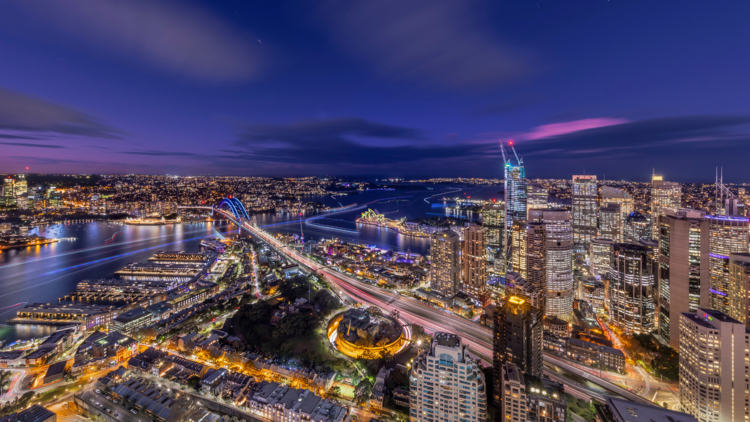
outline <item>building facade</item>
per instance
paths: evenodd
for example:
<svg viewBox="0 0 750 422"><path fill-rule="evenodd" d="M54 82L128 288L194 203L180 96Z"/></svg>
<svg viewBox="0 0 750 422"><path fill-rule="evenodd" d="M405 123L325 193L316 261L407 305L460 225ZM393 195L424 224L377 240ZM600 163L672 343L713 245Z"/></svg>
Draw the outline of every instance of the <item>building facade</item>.
<svg viewBox="0 0 750 422"><path fill-rule="evenodd" d="M746 421L750 419L750 381L748 377L750 370L750 331L745 324L732 318L721 311L699 308L696 313L681 313L680 320L679 389L681 410L692 415L701 422L731 422Z"/></svg>
<svg viewBox="0 0 750 422"><path fill-rule="evenodd" d="M574 175L572 183L572 197L573 227L574 243L583 245L587 248L591 239L597 237L597 222L598 196L597 179L595 175Z"/></svg>
<svg viewBox="0 0 750 422"><path fill-rule="evenodd" d="M750 219L745 217L723 216L707 216L710 222L709 251L709 263L710 281L709 296L710 300L709 307L726 313L729 313L729 255L733 253L748 253Z"/></svg>
<svg viewBox="0 0 750 422"><path fill-rule="evenodd" d="M495 309L493 333L493 372L496 401L501 400L498 395L502 388L502 366L507 363L513 363L523 372L533 376L540 377L542 373L543 329L543 316L540 310L532 306L525 299L515 296L511 296L500 306Z"/></svg>
<svg viewBox="0 0 750 422"><path fill-rule="evenodd" d="M746 324L750 328L750 254L744 253L730 254L729 273L729 316L737 320Z"/></svg>
<svg viewBox="0 0 750 422"><path fill-rule="evenodd" d="M639 243L640 240L653 238L651 221L647 217L638 211L634 211L625 218L623 232L625 243Z"/></svg>
<svg viewBox="0 0 750 422"><path fill-rule="evenodd" d="M489 296L487 290L487 241L486 230L481 226L474 224L470 224L464 231L463 253L461 257L463 282L461 290L470 297L484 306L489 303Z"/></svg>
<svg viewBox="0 0 750 422"><path fill-rule="evenodd" d="M525 219L527 212L528 180L525 177L525 169L521 163L514 165L509 162L505 162L505 181L504 179L505 189L504 194L506 215L505 220L506 236L509 236L515 220L520 218ZM509 246L506 241L506 248Z"/></svg>
<svg viewBox="0 0 750 422"><path fill-rule="evenodd" d="M709 273L708 269L709 255L709 223L702 211L665 209L659 221L659 248L657 280L658 290L658 332L674 349L679 349L679 339L680 315L684 312L696 312L700 306L708 306Z"/></svg>
<svg viewBox="0 0 750 422"><path fill-rule="evenodd" d="M431 261L430 272L431 279L430 286L432 291L444 297L453 297L458 293L460 282L460 274L459 255L461 243L458 233L448 230L432 235L431 239L430 248Z"/></svg>
<svg viewBox="0 0 750 422"><path fill-rule="evenodd" d="M562 209L548 209L546 210L531 210L530 215L531 221L541 222L545 225L547 240L546 252L547 256L546 262L547 280L546 287L547 295L545 315L566 316L573 312L574 289L573 256L574 249L572 220L570 211Z"/></svg>
<svg viewBox="0 0 750 422"><path fill-rule="evenodd" d="M488 268L489 272L504 273L505 269L505 256L503 252L506 248L505 241L505 204L484 205L481 212L482 225L486 231L487 249L487 259L490 264Z"/></svg>
<svg viewBox="0 0 750 422"><path fill-rule="evenodd" d="M655 263L650 249L644 246L632 244L614 244L610 270L609 286L610 302L610 321L616 324L626 331L633 333L648 333L655 329L656 320L655 307L656 302Z"/></svg>
<svg viewBox="0 0 750 422"><path fill-rule="evenodd" d="M546 308L547 274L547 240L546 227L543 223L537 222L530 222L527 226L527 244L526 261L527 281L539 290L545 293L544 297L538 307L544 316Z"/></svg>
<svg viewBox="0 0 750 422"><path fill-rule="evenodd" d="M438 332L434 335L430 348L415 358L409 374L410 388L410 420L416 422L465 422L484 421L487 417L487 399L484 375L476 361L468 355L468 346L462 343L462 339L454 334Z"/></svg>
<svg viewBox="0 0 750 422"><path fill-rule="evenodd" d="M624 226L622 213L620 204L614 203L610 203L600 208L599 229L599 237L602 238L612 239L616 243L624 243L623 228Z"/></svg>
<svg viewBox="0 0 750 422"><path fill-rule="evenodd" d="M511 261L508 269L521 274L525 279L527 276L527 260L526 258L528 245L527 238L527 220L518 218L512 224L511 232L512 236Z"/></svg>
<svg viewBox="0 0 750 422"><path fill-rule="evenodd" d="M670 208L677 209L681 208L682 197L681 186L677 183L664 181L662 176L652 175L651 204L651 220L653 229L652 238L658 241L658 221L662 208Z"/></svg>

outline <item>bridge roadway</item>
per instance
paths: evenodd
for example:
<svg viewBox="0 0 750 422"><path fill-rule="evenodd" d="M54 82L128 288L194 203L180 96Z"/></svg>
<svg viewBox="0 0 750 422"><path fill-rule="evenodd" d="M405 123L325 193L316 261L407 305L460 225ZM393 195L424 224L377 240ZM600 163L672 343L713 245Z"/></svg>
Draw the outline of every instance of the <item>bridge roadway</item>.
<svg viewBox="0 0 750 422"><path fill-rule="evenodd" d="M468 343L475 355L492 364L492 332L487 328L440 308L432 306L408 297L397 295L390 291L368 284L318 263L302 255L293 249L276 240L273 236L248 222L242 222L242 227L256 237L261 239L278 252L289 259L299 263L323 275L341 291L364 302L377 306L386 311L397 310L402 318L412 323L420 325L429 330L449 332L459 335ZM654 405L651 401L603 379L594 376L545 352L544 359L546 364L586 379L612 392L634 401ZM602 395L600 391L593 390L572 381L564 381L566 387L575 390L580 394L583 388L589 396L601 399ZM216 210L236 224L239 223L234 215L224 210ZM545 368L545 373L549 373L559 380L564 380L559 374Z"/></svg>

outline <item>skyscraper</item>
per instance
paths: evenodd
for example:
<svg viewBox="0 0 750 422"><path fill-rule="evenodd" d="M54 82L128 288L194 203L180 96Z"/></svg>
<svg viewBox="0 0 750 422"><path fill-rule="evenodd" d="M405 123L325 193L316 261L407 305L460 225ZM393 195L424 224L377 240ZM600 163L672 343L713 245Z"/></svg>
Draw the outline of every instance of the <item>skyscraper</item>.
<svg viewBox="0 0 750 422"><path fill-rule="evenodd" d="M482 227L475 224L470 224L464 231L463 253L461 258L463 278L462 291L478 302L485 306L489 303L489 296L487 292L487 249L486 230Z"/></svg>
<svg viewBox="0 0 750 422"><path fill-rule="evenodd" d="M623 233L625 243L638 243L642 239L653 238L651 224L647 217L638 211L634 211L627 216L625 220Z"/></svg>
<svg viewBox="0 0 750 422"><path fill-rule="evenodd" d="M597 214L598 204L597 200L598 196L597 180L595 175L573 175L572 194L573 226L574 243L583 245L586 249L591 239L597 237Z"/></svg>
<svg viewBox="0 0 750 422"><path fill-rule="evenodd" d="M709 222L702 211L686 209L676 210L667 208L660 219L658 270L657 274L659 327L657 332L674 348L679 350L679 316L684 312L696 312L700 306L708 307L709 266Z"/></svg>
<svg viewBox="0 0 750 422"><path fill-rule="evenodd" d="M527 214L527 198L528 194L527 181L525 177L525 170L521 160L518 165L514 165L508 160L505 164L505 202L506 216L505 220L506 236L510 234L513 224L516 219L525 219ZM506 249L510 245L505 245Z"/></svg>
<svg viewBox="0 0 750 422"><path fill-rule="evenodd" d="M519 273L522 277L527 278L527 261L526 257L528 244L527 243L527 223L525 219L519 219L514 220L511 230L512 241L510 270Z"/></svg>
<svg viewBox="0 0 750 422"><path fill-rule="evenodd" d="M619 204L623 215L623 220L632 212L634 211L634 201L631 195L624 190L608 186L603 186L602 191L602 199L601 203L603 207L608 204L613 203Z"/></svg>
<svg viewBox="0 0 750 422"><path fill-rule="evenodd" d="M507 363L513 363L522 371L533 376L540 377L542 372L542 348L543 314L522 298L511 296L500 306L496 308L494 316L493 364L494 392L496 400L500 399L499 395L502 388L502 366Z"/></svg>
<svg viewBox="0 0 750 422"><path fill-rule="evenodd" d="M709 251L709 269L710 273L709 307L725 313L729 313L729 301L728 297L729 289L729 255L733 253L748 253L748 247L750 220L745 217L723 216L707 216L710 222Z"/></svg>
<svg viewBox="0 0 750 422"><path fill-rule="evenodd" d="M414 422L438 422L485 421L487 416L487 396L484 375L477 362L468 354L470 348L463 343L461 338L454 334L436 332L429 349L416 357L410 371L411 388L410 407L410 420Z"/></svg>
<svg viewBox="0 0 750 422"><path fill-rule="evenodd" d="M545 225L547 241L546 252L547 256L546 263L547 281L546 285L547 293L545 315L568 316L573 312L574 292L573 253L574 248L573 239L573 230L570 211L562 209L547 209L545 210L531 210L530 215L531 221L540 222Z"/></svg>
<svg viewBox="0 0 750 422"><path fill-rule="evenodd" d="M696 313L682 313L680 317L679 389L681 409L697 418L700 422L731 422L748 421L750 410L750 381L747 376L750 371L750 361L747 356L750 348L750 330L742 323L717 310L699 308Z"/></svg>
<svg viewBox="0 0 750 422"><path fill-rule="evenodd" d="M458 234L449 230L445 231L432 235L430 247L431 263L430 271L431 279L430 287L432 291L444 297L453 297L459 292L460 274L459 255L461 242Z"/></svg>
<svg viewBox="0 0 750 422"><path fill-rule="evenodd" d="M540 222L530 222L527 226L527 246L526 261L527 281L542 292L546 292L547 288L547 236L545 224ZM545 299L540 304L539 309L544 316L546 310Z"/></svg>
<svg viewBox="0 0 750 422"><path fill-rule="evenodd" d="M503 251L505 250L505 204L484 205L481 212L482 225L486 231L487 245L487 256L488 262L494 264L487 269L494 273L504 273L505 269L505 255Z"/></svg>
<svg viewBox="0 0 750 422"><path fill-rule="evenodd" d="M599 237L602 238L610 239L616 243L623 243L624 239L622 231L624 225L623 222L623 217L620 204L616 203L610 203L600 208L599 231Z"/></svg>
<svg viewBox="0 0 750 422"><path fill-rule="evenodd" d="M527 211L527 215L529 210L536 209L546 209L548 205L548 191L538 184L528 184Z"/></svg>
<svg viewBox="0 0 750 422"><path fill-rule="evenodd" d="M626 331L633 333L648 333L654 330L656 321L655 308L655 264L651 251L645 246L633 244L614 244L610 272L610 321L616 324Z"/></svg>
<svg viewBox="0 0 750 422"><path fill-rule="evenodd" d="M750 327L750 254L748 253L730 253L729 276L729 316L741 322L745 323L746 326Z"/></svg>
<svg viewBox="0 0 750 422"><path fill-rule="evenodd" d="M593 275L599 280L608 279L610 270L613 243L612 239L598 238L596 239L592 239L589 250L590 262L590 268Z"/></svg>
<svg viewBox="0 0 750 422"><path fill-rule="evenodd" d="M678 183L663 181L663 176L652 175L651 204L651 209L652 237L657 241L658 231L658 217L660 216L662 208L669 208L678 209L682 207L681 204L682 196L681 187Z"/></svg>

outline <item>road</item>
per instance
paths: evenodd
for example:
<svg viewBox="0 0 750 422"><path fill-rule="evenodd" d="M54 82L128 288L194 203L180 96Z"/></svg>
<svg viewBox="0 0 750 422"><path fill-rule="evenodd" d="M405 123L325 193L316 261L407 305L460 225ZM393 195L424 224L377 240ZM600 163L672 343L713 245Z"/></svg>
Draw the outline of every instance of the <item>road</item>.
<svg viewBox="0 0 750 422"><path fill-rule="evenodd" d="M362 302L377 306L388 312L398 311L400 316L411 323L423 326L426 330L451 332L461 336L476 356L490 363L492 362L492 332L486 328L443 309L429 305L408 297L399 296L394 299L393 292L369 284L320 264L277 240L271 235L258 227L247 222L242 222L242 227L256 237L261 239L283 256L325 276L336 289ZM545 353L544 359L573 374L584 378L598 385L623 396L628 399L642 403L652 404L651 400L633 393L610 382L593 376L588 372L562 361L556 362L554 356ZM582 393L586 387L568 380L563 382L566 386ZM221 210L217 211L237 224L238 222L231 213ZM601 396L601 391L586 391L590 396Z"/></svg>

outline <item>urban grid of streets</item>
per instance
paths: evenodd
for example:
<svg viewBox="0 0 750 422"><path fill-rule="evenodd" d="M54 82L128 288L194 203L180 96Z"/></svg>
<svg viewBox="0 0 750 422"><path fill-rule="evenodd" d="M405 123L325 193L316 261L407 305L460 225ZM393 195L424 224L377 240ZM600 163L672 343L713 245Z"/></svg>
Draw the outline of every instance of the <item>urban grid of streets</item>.
<svg viewBox="0 0 750 422"><path fill-rule="evenodd" d="M448 331L462 336L477 356L488 362L492 363L492 332L486 328L445 310L432 307L423 303L368 284L309 259L290 247L276 240L273 236L247 221L238 222L234 215L224 210L217 211L272 247L287 258L323 275L337 287L339 295L345 295L351 298L353 302L359 301L376 306L388 311L397 310L402 318L411 323L418 324L431 331ZM675 385L657 380L638 366L630 366L627 376L601 371L558 358L549 353L544 353L545 374L566 385L566 392L582 398L595 398L602 399L602 392L560 375L565 372L574 375L624 397L638 402L664 404L670 409L678 409L679 405L678 389ZM612 383L618 381L629 388L624 389Z"/></svg>

